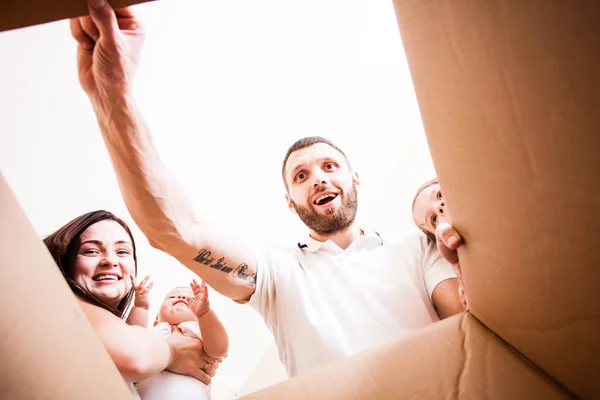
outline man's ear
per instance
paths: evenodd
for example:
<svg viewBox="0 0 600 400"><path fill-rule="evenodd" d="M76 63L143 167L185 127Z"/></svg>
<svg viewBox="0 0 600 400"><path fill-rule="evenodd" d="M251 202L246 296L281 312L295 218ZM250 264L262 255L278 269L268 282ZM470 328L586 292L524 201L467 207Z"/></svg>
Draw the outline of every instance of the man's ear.
<svg viewBox="0 0 600 400"><path fill-rule="evenodd" d="M358 192L359 189L360 191L360 180L359 176L357 172L353 172L353 182Z"/></svg>
<svg viewBox="0 0 600 400"><path fill-rule="evenodd" d="M289 209L295 214L297 214L296 210L293 205L293 203L289 195L289 193L286 193L285 196L286 201Z"/></svg>

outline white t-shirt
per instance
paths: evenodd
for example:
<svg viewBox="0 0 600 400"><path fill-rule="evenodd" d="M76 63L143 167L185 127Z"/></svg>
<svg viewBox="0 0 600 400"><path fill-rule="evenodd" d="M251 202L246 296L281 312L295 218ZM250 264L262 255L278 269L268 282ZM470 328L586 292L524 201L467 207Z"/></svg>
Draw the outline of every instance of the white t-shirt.
<svg viewBox="0 0 600 400"><path fill-rule="evenodd" d="M210 387L198 380L189 376L172 373L168 371L163 371L158 374L144 380L136 384L138 392L142 400L210 400ZM187 335L196 338L201 339L198 323L194 321L187 321L178 325L181 330L183 335ZM165 322L162 322L153 327L153 331L165 338L171 337L171 325Z"/></svg>
<svg viewBox="0 0 600 400"><path fill-rule="evenodd" d="M275 338L281 360L291 377L342 357L347 357L372 347L390 342L440 319L431 300L431 293L439 283L455 276L451 267L439 254L434 244L428 244L425 236L419 233L409 233L396 237L381 236L375 232L365 232L344 251L331 241L322 243L310 238L288 248L267 247L263 254L258 255L256 290L249 303L261 314Z"/></svg>

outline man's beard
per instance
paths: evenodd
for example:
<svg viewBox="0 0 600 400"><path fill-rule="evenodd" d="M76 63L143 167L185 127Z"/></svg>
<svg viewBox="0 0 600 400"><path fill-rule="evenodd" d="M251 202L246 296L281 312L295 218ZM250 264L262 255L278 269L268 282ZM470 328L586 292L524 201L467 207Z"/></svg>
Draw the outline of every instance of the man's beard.
<svg viewBox="0 0 600 400"><path fill-rule="evenodd" d="M326 210L325 215L320 215L310 203L308 206L300 206L292 201L292 203L299 217L308 228L320 235L330 235L346 228L354 221L357 210L357 191L355 185L352 185L352 189L348 192L342 192L337 196L341 196L341 206L337 208L330 208Z"/></svg>

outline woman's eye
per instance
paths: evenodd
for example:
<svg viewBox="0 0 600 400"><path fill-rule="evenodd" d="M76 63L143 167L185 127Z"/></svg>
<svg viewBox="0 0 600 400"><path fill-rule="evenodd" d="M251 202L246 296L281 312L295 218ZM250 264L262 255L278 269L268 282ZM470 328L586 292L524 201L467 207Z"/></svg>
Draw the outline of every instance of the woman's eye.
<svg viewBox="0 0 600 400"><path fill-rule="evenodd" d="M85 251L84 250L84 254L94 255L95 254L99 254L99 252L97 250L93 249L89 249Z"/></svg>
<svg viewBox="0 0 600 400"><path fill-rule="evenodd" d="M434 227L438 226L437 225L437 215L433 215L431 219L431 222Z"/></svg>
<svg viewBox="0 0 600 400"><path fill-rule="evenodd" d="M442 198L442 192L440 191L438 191L438 195L437 196L440 201Z"/></svg>
<svg viewBox="0 0 600 400"><path fill-rule="evenodd" d="M117 254L122 255L128 255L130 254L129 250L121 250L117 252L119 253Z"/></svg>

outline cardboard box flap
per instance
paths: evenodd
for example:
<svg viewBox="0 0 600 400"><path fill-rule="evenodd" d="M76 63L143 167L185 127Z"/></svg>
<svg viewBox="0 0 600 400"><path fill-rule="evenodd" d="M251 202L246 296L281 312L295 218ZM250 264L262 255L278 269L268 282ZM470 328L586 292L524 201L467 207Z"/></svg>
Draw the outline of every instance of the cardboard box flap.
<svg viewBox="0 0 600 400"><path fill-rule="evenodd" d="M392 399L404 398L425 399L453 398L464 399L537 399L544 400L569 398L569 394L554 382L534 369L466 312L434 324L398 342L343 359L308 373L297 376L287 381L244 397L243 399Z"/></svg>
<svg viewBox="0 0 600 400"><path fill-rule="evenodd" d="M512 0L499 2L396 0L395 5L401 33L433 159L454 224L466 238L466 247L459 254L473 315L522 353L578 395L588 398L600 396L600 300L600 255L597 228L600 224L600 178L600 113L600 2L572 3L556 0L541 3Z"/></svg>
<svg viewBox="0 0 600 400"><path fill-rule="evenodd" d="M0 31L15 29L84 15L88 14L85 0L65 0L51 1L29 0L2 0L0 3ZM109 2L116 8L119 8L152 0L114 0Z"/></svg>
<svg viewBox="0 0 600 400"><path fill-rule="evenodd" d="M2 212L0 220L0 282L3 282L0 298L2 309L1 323L3 335L0 347L2 358L0 365L0 389L4 399L99 399L130 399L131 395L120 374L92 329L54 261L28 221L4 179L0 173L0 208Z"/></svg>

